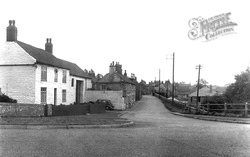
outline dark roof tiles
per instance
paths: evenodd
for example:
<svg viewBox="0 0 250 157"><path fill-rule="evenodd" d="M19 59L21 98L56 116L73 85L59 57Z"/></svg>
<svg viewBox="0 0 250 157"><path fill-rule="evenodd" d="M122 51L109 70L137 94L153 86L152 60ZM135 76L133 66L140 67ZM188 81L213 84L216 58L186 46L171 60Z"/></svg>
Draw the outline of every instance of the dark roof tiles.
<svg viewBox="0 0 250 157"><path fill-rule="evenodd" d="M90 76L82 70L79 66L74 63L69 62L61 59L57 58L52 54L51 53L39 48L37 48L33 46L27 44L19 41L17 41L18 45L24 49L29 55L36 59L36 62L40 64L43 64L56 67L70 70L70 75L71 75L84 78L90 78Z"/></svg>

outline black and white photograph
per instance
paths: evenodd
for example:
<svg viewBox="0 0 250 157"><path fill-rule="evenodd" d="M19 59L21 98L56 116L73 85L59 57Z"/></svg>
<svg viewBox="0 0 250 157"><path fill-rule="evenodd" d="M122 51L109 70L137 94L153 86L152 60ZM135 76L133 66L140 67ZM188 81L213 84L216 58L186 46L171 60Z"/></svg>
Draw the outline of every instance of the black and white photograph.
<svg viewBox="0 0 250 157"><path fill-rule="evenodd" d="M167 0L46 0L1 0L0 7L0 157L7 157L250 157L250 151L250 30L250 21L246 20L250 14L249 1L223 0L218 1L180 0L173 1Z"/></svg>

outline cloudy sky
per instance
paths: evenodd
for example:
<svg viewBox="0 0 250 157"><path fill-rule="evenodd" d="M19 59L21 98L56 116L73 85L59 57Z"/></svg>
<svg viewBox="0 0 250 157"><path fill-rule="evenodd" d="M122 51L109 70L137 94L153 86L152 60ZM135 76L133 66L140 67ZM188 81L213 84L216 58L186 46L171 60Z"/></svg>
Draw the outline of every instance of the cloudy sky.
<svg viewBox="0 0 250 157"><path fill-rule="evenodd" d="M122 63L123 73L126 69L129 76L133 72L137 77L139 81L142 79L148 82L152 80L159 79L159 69L161 69L161 80L172 79L172 59L168 59L174 51L175 53L175 81L194 84L197 80L198 72L195 67L200 64L203 66L201 73L201 78L203 78L213 85L223 85L234 82L234 75L238 74L245 70L250 64L250 30L250 22L249 18L250 12L247 0L238 1L234 0L212 0L208 1L192 0L187 1L183 0L170 1L164 0L81 0L60 1L44 0L39 1L31 0L1 0L0 5L0 43L6 42L6 29L9 20L15 20L18 31L18 40L39 48L45 48L46 38L52 38L54 48L53 52L56 57L76 63L83 69L92 69L97 73L106 74L109 70L109 66L112 61ZM188 23L190 19L201 17L206 19L228 12L232 13L229 17L231 21L238 24L234 28L234 33L218 37L217 39L210 41L206 41L204 36L196 40L192 40L188 37L188 33L191 29Z"/></svg>

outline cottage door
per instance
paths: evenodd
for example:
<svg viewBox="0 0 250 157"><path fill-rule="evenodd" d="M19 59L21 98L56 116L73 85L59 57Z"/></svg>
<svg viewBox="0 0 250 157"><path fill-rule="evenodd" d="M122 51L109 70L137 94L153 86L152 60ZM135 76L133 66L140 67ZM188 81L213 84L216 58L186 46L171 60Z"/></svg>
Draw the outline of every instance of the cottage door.
<svg viewBox="0 0 250 157"><path fill-rule="evenodd" d="M57 88L54 88L54 105L58 104L57 103Z"/></svg>
<svg viewBox="0 0 250 157"><path fill-rule="evenodd" d="M77 105L78 103L82 103L83 99L83 81L81 81L77 80L76 83L76 101Z"/></svg>

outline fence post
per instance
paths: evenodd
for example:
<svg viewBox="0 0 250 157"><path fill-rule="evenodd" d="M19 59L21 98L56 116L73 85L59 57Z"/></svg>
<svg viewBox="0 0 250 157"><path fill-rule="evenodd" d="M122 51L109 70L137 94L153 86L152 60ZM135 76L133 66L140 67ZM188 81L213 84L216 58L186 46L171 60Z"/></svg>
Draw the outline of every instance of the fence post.
<svg viewBox="0 0 250 157"><path fill-rule="evenodd" d="M245 115L247 118L248 114L248 102L246 102L245 105Z"/></svg>
<svg viewBox="0 0 250 157"><path fill-rule="evenodd" d="M208 114L210 111L210 106L208 102L207 107Z"/></svg>
<svg viewBox="0 0 250 157"><path fill-rule="evenodd" d="M224 103L224 115L228 114L227 113L227 105L228 104Z"/></svg>

